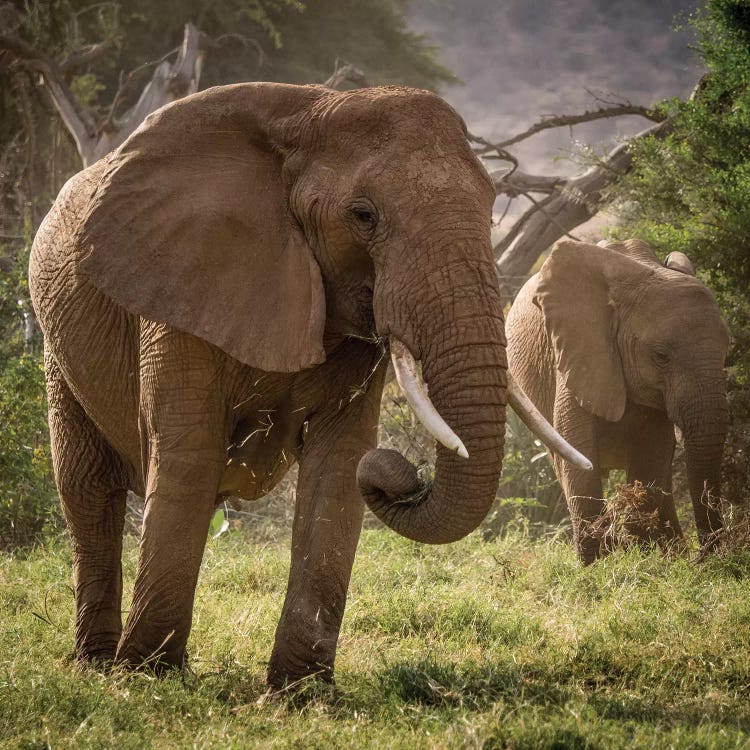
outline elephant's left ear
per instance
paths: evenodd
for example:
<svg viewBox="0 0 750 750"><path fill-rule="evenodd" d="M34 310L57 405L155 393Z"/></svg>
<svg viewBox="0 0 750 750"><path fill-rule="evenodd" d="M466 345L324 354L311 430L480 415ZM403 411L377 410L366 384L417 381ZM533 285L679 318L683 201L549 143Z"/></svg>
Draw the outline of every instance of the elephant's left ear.
<svg viewBox="0 0 750 750"><path fill-rule="evenodd" d="M558 370L578 403L589 412L611 421L619 421L624 413L627 395L625 378L617 342L617 333L621 318L622 290L634 288L654 271L647 266L608 248L570 240L561 240L556 245L540 270L535 302L543 311L547 331L553 345Z"/></svg>
<svg viewBox="0 0 750 750"><path fill-rule="evenodd" d="M169 324L208 341L244 363L268 371L292 372L324 361L325 299L321 275L313 253L290 211L283 171L285 154L298 144L278 144L279 132L294 138L294 121L305 119L320 97L330 95L325 89L277 84L240 84L209 89L157 110L112 156L86 213L77 241L85 254L83 269L97 287L132 313Z"/></svg>

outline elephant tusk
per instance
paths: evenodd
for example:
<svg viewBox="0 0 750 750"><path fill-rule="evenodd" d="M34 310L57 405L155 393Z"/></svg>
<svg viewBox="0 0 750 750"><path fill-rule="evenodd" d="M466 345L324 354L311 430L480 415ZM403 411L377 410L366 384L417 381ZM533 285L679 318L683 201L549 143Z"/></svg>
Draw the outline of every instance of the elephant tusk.
<svg viewBox="0 0 750 750"><path fill-rule="evenodd" d="M507 372L507 377L509 404L520 418L539 439L552 451L577 468L589 471L593 469L592 462L567 442L562 437L546 419L512 377L510 372Z"/></svg>
<svg viewBox="0 0 750 750"><path fill-rule="evenodd" d="M412 354L402 342L392 337L390 343L391 356L397 381L411 408L428 433L444 446L464 458L468 458L468 452L460 439L447 424L437 410L430 399L425 386L417 372L416 362Z"/></svg>

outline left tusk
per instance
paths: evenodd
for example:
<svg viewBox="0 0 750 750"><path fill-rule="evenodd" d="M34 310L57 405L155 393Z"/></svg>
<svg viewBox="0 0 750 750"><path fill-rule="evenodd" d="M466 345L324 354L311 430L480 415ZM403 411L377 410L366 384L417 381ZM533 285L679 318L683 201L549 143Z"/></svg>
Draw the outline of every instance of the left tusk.
<svg viewBox="0 0 750 750"><path fill-rule="evenodd" d="M545 418L515 381L508 370L507 375L509 404L521 419L548 448L573 465L580 469L589 471L593 469L591 461L568 443L564 439Z"/></svg>
<svg viewBox="0 0 750 750"><path fill-rule="evenodd" d="M464 458L468 458L468 452L460 439L447 424L441 416L431 401L424 385L417 372L416 362L412 354L402 342L394 338L390 338L390 351L397 381L410 406L419 420L431 436L445 447Z"/></svg>

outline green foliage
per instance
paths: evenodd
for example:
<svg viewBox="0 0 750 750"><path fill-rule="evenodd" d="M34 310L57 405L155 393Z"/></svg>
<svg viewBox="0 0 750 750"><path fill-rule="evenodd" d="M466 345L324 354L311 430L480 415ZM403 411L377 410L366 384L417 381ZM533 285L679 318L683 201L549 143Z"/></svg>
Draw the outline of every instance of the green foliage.
<svg viewBox="0 0 750 750"><path fill-rule="evenodd" d="M290 532L286 525L272 535L229 534L208 541L197 596L190 643L191 671L155 680L151 675L77 668L70 659L74 630L68 543L40 547L24 559L0 558L0 747L97 747L532 748L702 748L709 750L746 747L750 738L749 712L750 556L746 548L735 550L728 564L716 557L702 565L632 550L581 569L567 541L532 542L522 535L505 535L487 543L477 534L453 545L434 547L416 544L383 530L366 530L360 543L338 649L336 687L307 684L300 695L264 699L264 676L288 576ZM125 609L131 594L138 551L137 539L126 536L124 560Z"/></svg>
<svg viewBox="0 0 750 750"><path fill-rule="evenodd" d="M0 547L15 547L33 542L50 522L58 521L58 501L52 477L43 369L40 352L34 351L35 342L24 343L25 316L30 312L26 277L27 255L23 252L11 274L0 276L0 426Z"/></svg>
<svg viewBox="0 0 750 750"><path fill-rule="evenodd" d="M344 3L327 0L305 0L303 13L275 17L282 39L281 50L272 53L268 72L272 80L300 83L325 81L333 71L337 58L362 68L371 84L402 84L436 90L443 84L458 81L451 72L436 62L436 48L428 44L424 38L409 31L405 17L409 2L405 0L350 0Z"/></svg>
<svg viewBox="0 0 750 750"><path fill-rule="evenodd" d="M612 190L611 198L622 220L617 235L643 238L664 254L677 250L688 253L702 278L715 290L733 339L728 362L731 406L734 422L727 448L727 496L733 500L747 500L750 483L750 465L745 457L750 449L750 298L747 293L750 286L750 16L746 0L709 0L691 22L699 36L699 50L708 70L693 96L688 101L670 100L661 105L674 120L674 131L664 140L649 139L633 144L634 171Z"/></svg>
<svg viewBox="0 0 750 750"><path fill-rule="evenodd" d="M567 511L561 489L556 477L548 454L544 446L528 429L514 412L508 408L506 415L506 429L503 467L498 499L482 525L482 531L485 539L491 539L511 525L518 525L541 534L549 531L551 526L555 525L567 518Z"/></svg>
<svg viewBox="0 0 750 750"><path fill-rule="evenodd" d="M17 358L10 358L0 373L0 422L3 426L0 436L0 546L11 547L28 544L37 539L49 524L58 522L58 503L51 470L43 370L39 356L25 353Z"/></svg>

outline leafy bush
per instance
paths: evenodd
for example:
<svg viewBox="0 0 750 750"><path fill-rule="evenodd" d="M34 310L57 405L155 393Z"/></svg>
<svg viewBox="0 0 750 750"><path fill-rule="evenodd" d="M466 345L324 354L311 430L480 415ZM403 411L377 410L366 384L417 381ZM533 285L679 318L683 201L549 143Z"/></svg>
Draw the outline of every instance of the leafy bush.
<svg viewBox="0 0 750 750"><path fill-rule="evenodd" d="M664 140L646 139L633 144L634 171L612 189L611 200L622 221L616 235L643 238L664 255L677 250L690 256L700 275L715 292L733 338L728 360L730 406L733 419L725 452L724 495L733 502L747 502L750 483L750 465L746 457L750 448L750 300L747 291L750 286L750 14L746 0L709 0L691 22L698 34L700 54L709 71L688 101L672 100L662 105L674 121L673 132Z"/></svg>
<svg viewBox="0 0 750 750"><path fill-rule="evenodd" d="M520 525L528 530L543 533L567 518L567 510L561 488L557 480L548 454L543 444L528 429L514 412L508 409L506 413L506 430L504 460L498 498L483 525L483 535L486 540L494 539L501 531L513 525Z"/></svg>
<svg viewBox="0 0 750 750"><path fill-rule="evenodd" d="M0 425L0 547L15 547L30 544L50 523L57 524L59 520L57 496L52 476L46 408L46 398L41 354L36 337L25 335L30 309L26 276L29 252L25 252L16 261L11 274L0 276Z"/></svg>

